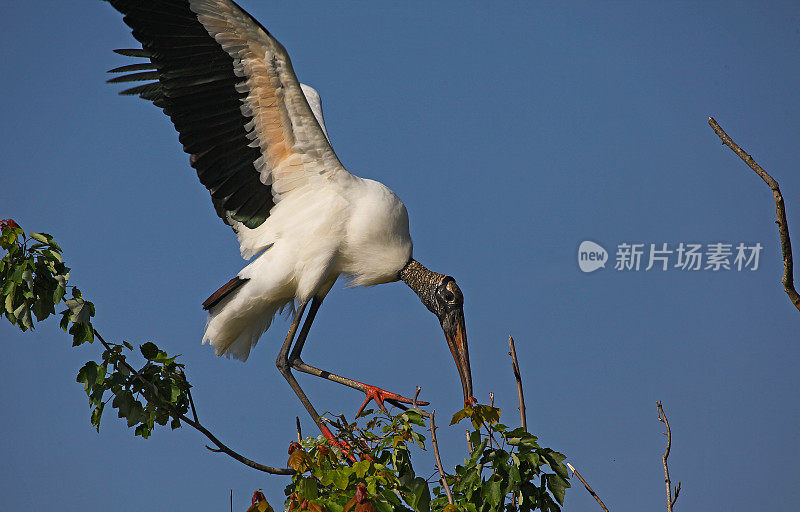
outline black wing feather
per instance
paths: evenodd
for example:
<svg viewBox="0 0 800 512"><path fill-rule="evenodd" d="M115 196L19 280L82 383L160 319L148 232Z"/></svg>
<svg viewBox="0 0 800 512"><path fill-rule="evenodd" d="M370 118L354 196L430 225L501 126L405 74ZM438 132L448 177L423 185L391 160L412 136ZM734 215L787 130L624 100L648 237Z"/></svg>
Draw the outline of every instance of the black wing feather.
<svg viewBox="0 0 800 512"><path fill-rule="evenodd" d="M108 80L113 83L154 79L158 81L123 90L120 94L137 95L158 105L172 120L184 149L190 156L190 163L196 170L201 182L211 193L212 202L219 216L226 222L231 218L253 229L265 221L274 205L271 187L262 183L254 162L262 155L259 147L251 147L245 127L250 119L242 114L240 107L246 94L236 90L236 86L247 79L235 76L233 60L208 33L191 10L186 0L106 0L124 16L124 21L132 30L132 34L142 45L141 49L113 50L120 55L148 58L151 63L139 63L117 68L111 71L129 73Z"/></svg>

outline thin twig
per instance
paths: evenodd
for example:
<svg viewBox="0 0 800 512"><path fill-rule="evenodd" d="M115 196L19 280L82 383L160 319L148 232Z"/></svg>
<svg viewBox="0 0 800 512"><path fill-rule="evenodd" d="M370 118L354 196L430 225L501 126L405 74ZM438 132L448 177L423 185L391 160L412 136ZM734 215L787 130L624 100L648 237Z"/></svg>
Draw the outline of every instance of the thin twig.
<svg viewBox="0 0 800 512"><path fill-rule="evenodd" d="M509 346L510 350L508 354L512 357L512 367L517 386L518 400L518 406L520 413L520 419L522 428L527 432L527 426L526 411L520 370L515 348L513 337L509 336Z"/></svg>
<svg viewBox="0 0 800 512"><path fill-rule="evenodd" d="M800 296L794 287L792 250L785 210L784 201L776 180L760 166L756 163L754 159L737 145L718 124L713 117L709 117L708 123L721 140L723 144L727 146L749 166L771 189L774 197L780 241L784 266L782 281L785 291L792 303L800 311Z"/></svg>
<svg viewBox="0 0 800 512"><path fill-rule="evenodd" d="M667 512L673 512L673 507L678 497L681 487L680 480L678 483L673 496L672 491L667 460L671 449L671 432L666 414L663 409L660 401L657 400L658 418L665 426L666 430L665 434L667 438L667 443L665 452L662 458L664 471L667 496Z"/></svg>
<svg viewBox="0 0 800 512"><path fill-rule="evenodd" d="M569 463L565 464L572 470L573 474L578 477L578 478L584 485L586 489L590 494L598 503L605 512L609 512L607 508L601 499L589 485L584 479L578 471Z"/></svg>
<svg viewBox="0 0 800 512"><path fill-rule="evenodd" d="M416 390L416 391L412 400L412 403L413 409L419 409L417 403L418 395L419 395L421 391L421 387L417 385Z"/></svg>
<svg viewBox="0 0 800 512"><path fill-rule="evenodd" d="M187 393L192 413L194 421L199 422L196 410L193 399L191 393L191 387L190 385L187 389ZM186 380L185 373L181 368L180 372L185 381ZM188 381L187 384L188 386Z"/></svg>
<svg viewBox="0 0 800 512"><path fill-rule="evenodd" d="M169 402L165 400L160 396L156 387L149 381L143 378L126 360L121 361L127 369L142 382L149 387L156 398L169 409L172 416L183 421L203 434L217 446L217 448L205 447L216 453L224 453L238 461L254 469L271 474L288 475L294 474L294 470L290 468L279 468L261 464L251 460L234 451L225 445L201 424L176 411ZM111 346L104 340L97 330L93 328L94 334L107 350L112 350Z"/></svg>
<svg viewBox="0 0 800 512"><path fill-rule="evenodd" d="M413 408L419 411L421 415L428 418L430 423L430 428L428 429L431 433L431 443L437 470L440 476L440 480L447 494L449 505L454 503L451 492L447 483L439 451L436 433L435 416L435 410L429 413L418 409L417 400L422 388L417 386L412 402Z"/></svg>
<svg viewBox="0 0 800 512"><path fill-rule="evenodd" d="M302 436L301 427L300 423L299 416L296 416L296 425L297 441L299 444L302 440Z"/></svg>
<svg viewBox="0 0 800 512"><path fill-rule="evenodd" d="M224 453L245 465L257 470L271 474L286 475L293 475L295 471L290 468L280 468L264 465L251 460L234 451L225 445L203 426L199 423L193 421L184 415L180 415L179 418L203 434L218 447L215 449L208 448L217 453Z"/></svg>
<svg viewBox="0 0 800 512"><path fill-rule="evenodd" d="M446 480L444 471L439 452L436 431L437 427L435 425L435 411L431 411L428 416L430 422L431 442L432 447L437 469L439 473L441 482L446 492L449 505L454 503L452 495Z"/></svg>

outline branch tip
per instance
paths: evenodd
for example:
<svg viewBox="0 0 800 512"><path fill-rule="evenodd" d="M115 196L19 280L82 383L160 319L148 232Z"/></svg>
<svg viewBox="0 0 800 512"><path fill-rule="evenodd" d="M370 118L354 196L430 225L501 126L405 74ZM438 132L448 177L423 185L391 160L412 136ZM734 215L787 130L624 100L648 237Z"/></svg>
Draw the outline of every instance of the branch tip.
<svg viewBox="0 0 800 512"><path fill-rule="evenodd" d="M738 146L716 121L713 117L709 117L708 123L715 133L721 140L723 145L727 146L749 166L769 187L773 193L777 217L776 223L778 226L784 270L781 281L787 295L794 306L800 311L800 296L794 287L793 272L793 262L790 236L788 230L784 202L777 181L766 171L747 153Z"/></svg>
<svg viewBox="0 0 800 512"><path fill-rule="evenodd" d="M594 497L598 503L605 512L609 512L607 508L601 499L589 485L579 472L569 463L565 463L572 471L574 475L578 477L578 478L592 497Z"/></svg>

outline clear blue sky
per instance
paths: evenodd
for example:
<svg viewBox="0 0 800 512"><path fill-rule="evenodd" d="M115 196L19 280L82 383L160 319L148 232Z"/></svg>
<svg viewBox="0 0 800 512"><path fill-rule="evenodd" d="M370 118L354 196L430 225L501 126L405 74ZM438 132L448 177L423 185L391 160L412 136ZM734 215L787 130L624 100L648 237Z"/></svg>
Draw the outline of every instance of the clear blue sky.
<svg viewBox="0 0 800 512"><path fill-rule="evenodd" d="M705 122L710 114L782 184L790 225L800 248L800 95L800 12L794 2L643 2L475 5L452 2L396 4L241 1L289 49L299 78L320 91L333 146L350 172L385 182L404 200L410 213L416 257L430 268L456 276L464 294L476 394L485 402L492 390L509 424L516 424L515 389L505 346L509 333L517 339L532 430L576 465L615 512L664 509L661 457L665 445L654 402L663 400L673 427L672 477L683 482L680 510L786 510L800 501L796 460L800 454L798 314L780 287L781 264L771 192L716 137ZM233 447L261 462L282 465L299 414L308 433L314 429L273 363L287 324L277 320L246 364L218 358L199 343L205 319L199 303L243 266L233 234L216 217L167 119L149 103L116 95L118 87L104 84L106 69L130 63L110 49L130 47L132 39L118 14L101 1L57 2L32 1L6 4L1 20L0 218L13 217L26 229L52 232L64 248L72 279L97 306L96 326L107 338L140 343L151 340L184 356L201 420ZM136 438L110 410L98 435L90 426L86 396L74 379L79 366L98 355L98 346L72 348L53 320L27 336L1 324L0 502L6 510L31 510L51 503L65 510L190 510L227 510L229 488L235 489L235 510L244 510L253 490L262 487L275 506L282 502L285 478L265 476L203 449L204 439L191 429L157 432L149 441ZM367 289L334 288L317 318L304 354L306 360L403 394L420 385L444 422L461 401L458 377L437 322L402 283ZM579 272L576 247L588 238L615 252L618 243L760 243L764 246L758 271L696 272ZM354 414L362 395L301 374L300 381L319 408ZM446 466L461 462L465 443L461 427L440 430ZM596 504L579 485L568 492L566 510L595 510Z"/></svg>

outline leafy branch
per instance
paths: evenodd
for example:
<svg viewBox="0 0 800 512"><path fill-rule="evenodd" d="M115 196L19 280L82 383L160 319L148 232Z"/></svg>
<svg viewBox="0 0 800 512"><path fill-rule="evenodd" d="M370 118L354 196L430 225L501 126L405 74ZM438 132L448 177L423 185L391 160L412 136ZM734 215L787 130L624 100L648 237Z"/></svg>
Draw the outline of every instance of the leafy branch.
<svg viewBox="0 0 800 512"><path fill-rule="evenodd" d="M216 446L212 451L224 453L250 467L267 473L288 475L294 473L291 469L273 467L255 462L230 449L198 421L190 390L191 386L186 379L183 365L152 342L143 343L139 348L145 364L137 370L129 361L128 357L134 350L129 342L115 343L106 341L94 327L91 320L95 315L95 305L85 299L79 289L68 284L70 270L63 262L62 249L48 233L25 233L14 220L2 220L0 224L0 247L7 252L0 262L0 298L4 306L4 315L12 324L24 331L36 328L32 316L41 321L55 313L55 308L63 302L66 307L61 313L60 327L72 336L72 346L78 346L98 340L104 348L99 361L89 361L78 372L77 381L83 384L91 407L90 422L99 431L102 416L108 402L134 431L136 436L149 437L156 425L167 426L177 430L184 422L202 433ZM191 408L193 418L186 416ZM71 296L65 299L68 290Z"/></svg>
<svg viewBox="0 0 800 512"><path fill-rule="evenodd" d="M102 416L108 403L137 435L147 439L158 425L176 429L187 423L211 440L210 451L224 453L248 466L267 473L291 475L285 506L287 511L336 512L465 512L560 511L569 482L563 455L541 445L524 427L512 429L500 423L501 410L490 405L471 404L454 415L451 425L468 418L474 430L468 435L471 449L468 458L451 473L446 473L439 456L434 412L420 410L415 398L413 408L393 416L386 411L365 411L351 423L343 416L326 420L336 432L337 447L322 436L302 439L298 430L298 442L290 443L288 468L271 467L253 461L230 449L199 422L183 364L150 341L138 347L144 364L137 368L131 361L135 353L132 343L106 341L92 324L96 307L69 283L69 268L64 265L60 246L47 233L25 233L13 220L0 221L0 247L7 252L0 262L0 294L6 318L23 331L34 329L36 323L55 313L56 307L63 303L60 327L71 335L73 347L96 341L104 348L99 360L87 362L78 372L77 381L83 385L91 406L90 423L99 431ZM417 474L412 464L411 445L424 449L426 440L419 427L429 430L436 468L429 479ZM259 490L253 496L251 512L274 512ZM439 484L431 489L428 481L438 475ZM524 422L524 406L521 401L521 416ZM519 381L518 365L515 374Z"/></svg>
<svg viewBox="0 0 800 512"><path fill-rule="evenodd" d="M358 456L358 462L349 465L347 455L321 436L290 444L288 465L296 471L285 490L287 511L373 512L410 511L424 512L439 511L443 512L560 511L569 482L563 454L539 446L536 437L521 428L511 429L499 422L500 410L489 405L474 404L453 415L453 424L469 418L474 430L469 436L474 447L464 465L458 465L452 474L443 470L434 442L436 429L435 414L415 408L394 415L381 411L368 410L351 423L342 416L328 421L337 433L336 437ZM430 432L436 465L433 475L439 476L440 484L431 489L427 479L417 474L412 463L411 445L425 449L426 436L417 430L427 426ZM251 511L272 509L262 496L255 495ZM362 427L358 422L363 418L366 422Z"/></svg>

